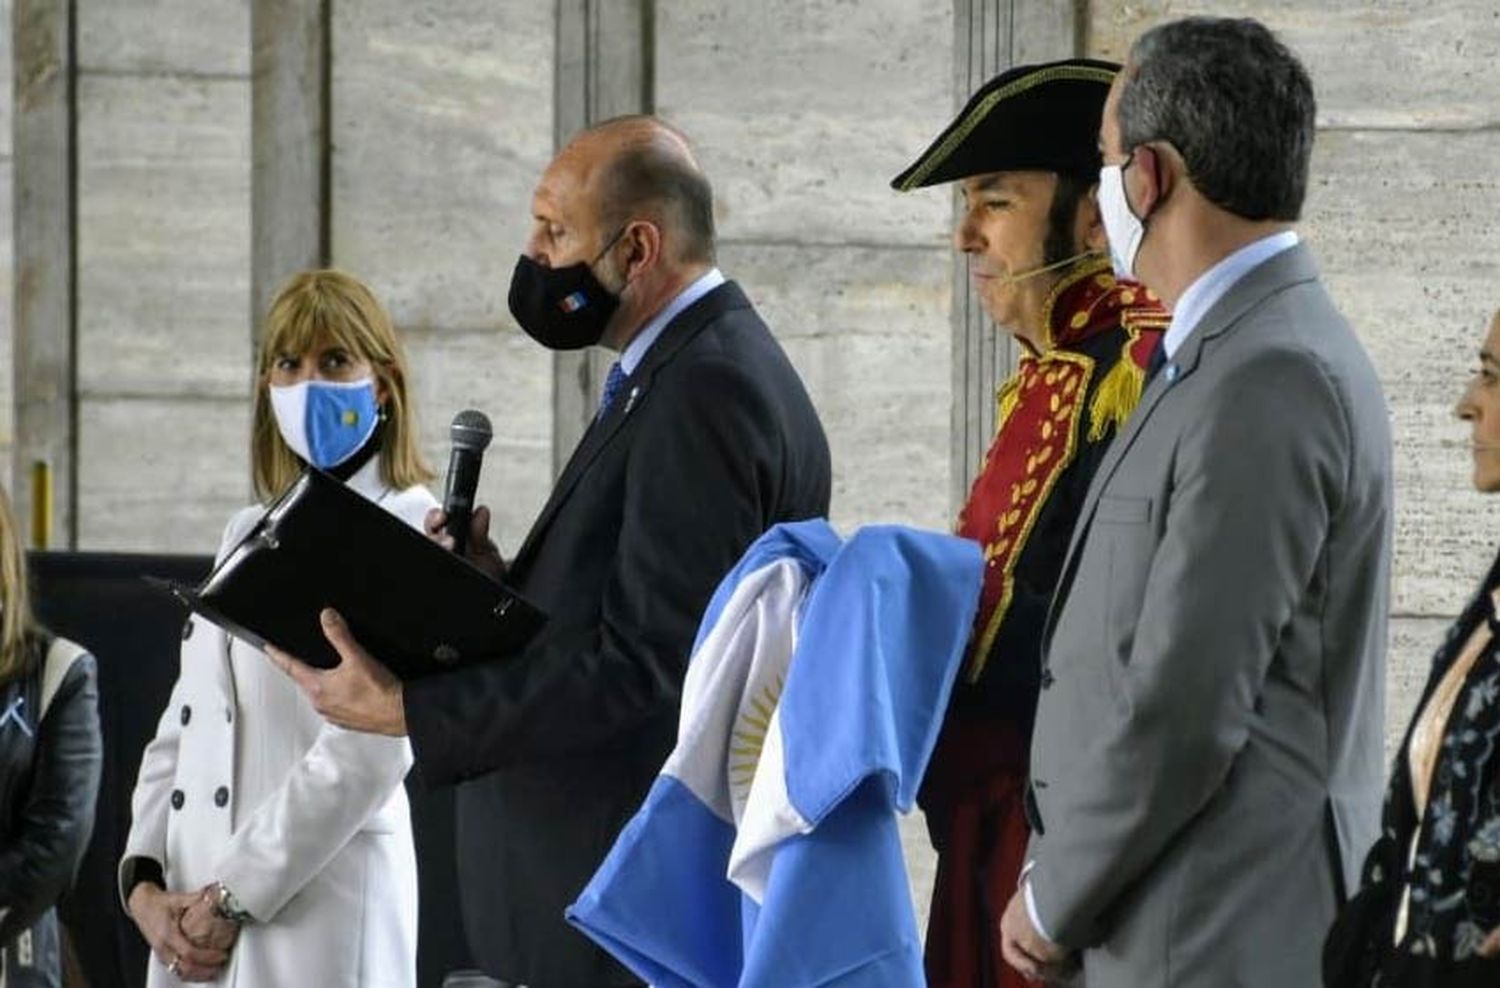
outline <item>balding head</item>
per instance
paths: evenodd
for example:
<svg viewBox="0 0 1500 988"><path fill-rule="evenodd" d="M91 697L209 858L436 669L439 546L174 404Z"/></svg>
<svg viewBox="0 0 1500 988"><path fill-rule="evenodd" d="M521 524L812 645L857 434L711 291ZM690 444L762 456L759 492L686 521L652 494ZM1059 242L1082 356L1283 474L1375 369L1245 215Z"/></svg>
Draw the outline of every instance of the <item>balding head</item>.
<svg viewBox="0 0 1500 988"><path fill-rule="evenodd" d="M681 264L711 264L714 260L714 226L711 188L682 132L655 117L639 115L612 118L577 134L557 159L578 169L583 191L602 228L611 235L633 219L646 219L660 226L669 260Z"/></svg>
<svg viewBox="0 0 1500 988"><path fill-rule="evenodd" d="M620 350L654 314L714 264L714 234L711 190L683 134L666 123L647 115L610 119L579 134L555 157L538 182L532 204L533 222L525 253L540 265L557 269L584 263L619 303L602 338L604 345Z"/></svg>

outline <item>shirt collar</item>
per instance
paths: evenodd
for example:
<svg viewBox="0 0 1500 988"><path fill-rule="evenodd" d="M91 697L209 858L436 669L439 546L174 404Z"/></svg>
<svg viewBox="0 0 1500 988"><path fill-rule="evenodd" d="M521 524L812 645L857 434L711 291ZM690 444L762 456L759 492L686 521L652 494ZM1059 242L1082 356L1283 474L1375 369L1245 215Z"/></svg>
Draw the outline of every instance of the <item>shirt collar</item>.
<svg viewBox="0 0 1500 988"><path fill-rule="evenodd" d="M674 318L687 308L727 280L715 266L702 275L673 298L634 338L627 346L619 358L620 369L628 376L634 373L651 347Z"/></svg>
<svg viewBox="0 0 1500 988"><path fill-rule="evenodd" d="M1183 293L1173 311L1172 320L1162 340L1166 358L1172 358L1207 312L1238 282L1252 270L1271 258L1297 245L1300 241L1295 231L1288 230L1266 236L1239 249L1224 258L1193 281Z"/></svg>

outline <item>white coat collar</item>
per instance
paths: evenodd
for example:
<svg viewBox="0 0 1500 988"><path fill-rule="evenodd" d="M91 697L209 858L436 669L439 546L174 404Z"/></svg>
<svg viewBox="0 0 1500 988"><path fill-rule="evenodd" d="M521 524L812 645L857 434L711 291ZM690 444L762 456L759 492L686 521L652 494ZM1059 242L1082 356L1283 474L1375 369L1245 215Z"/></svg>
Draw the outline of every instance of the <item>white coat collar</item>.
<svg viewBox="0 0 1500 988"><path fill-rule="evenodd" d="M347 480L347 485L371 501L378 503L391 491L382 478L380 469L382 457L382 452L378 451Z"/></svg>

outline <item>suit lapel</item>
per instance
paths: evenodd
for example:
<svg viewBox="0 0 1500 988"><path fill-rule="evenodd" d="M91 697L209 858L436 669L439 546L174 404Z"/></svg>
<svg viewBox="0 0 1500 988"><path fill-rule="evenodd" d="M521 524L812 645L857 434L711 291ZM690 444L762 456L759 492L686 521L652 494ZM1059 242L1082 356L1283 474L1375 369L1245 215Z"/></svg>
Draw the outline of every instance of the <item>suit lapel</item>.
<svg viewBox="0 0 1500 988"><path fill-rule="evenodd" d="M1300 243L1270 258L1243 276L1204 315L1198 326L1148 385L1139 405L1110 445L1090 485L1072 535L1059 583L1052 600L1043 634L1044 649L1049 641L1062 605L1071 589L1079 556L1103 491L1155 411L1174 388L1199 368L1206 342L1230 330L1249 312L1270 297L1296 284L1316 280L1319 274L1309 251Z"/></svg>
<svg viewBox="0 0 1500 988"><path fill-rule="evenodd" d="M513 568L521 566L536 549L549 526L594 462L613 439L638 404L645 399L656 373L713 320L731 309L749 306L749 301L736 283L727 281L705 295L674 318L645 356L640 366L625 381L611 408L592 422L559 476L547 501L512 564Z"/></svg>

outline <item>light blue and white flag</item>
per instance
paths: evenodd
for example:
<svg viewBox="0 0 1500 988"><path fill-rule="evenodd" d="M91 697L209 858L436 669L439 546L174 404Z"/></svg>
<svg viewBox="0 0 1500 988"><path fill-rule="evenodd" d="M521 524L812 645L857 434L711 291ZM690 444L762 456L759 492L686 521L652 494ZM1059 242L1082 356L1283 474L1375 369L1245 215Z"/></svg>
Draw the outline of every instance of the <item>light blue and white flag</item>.
<svg viewBox="0 0 1500 988"><path fill-rule="evenodd" d="M921 985L923 967L894 812L911 810L970 631L981 585L982 561L976 544L950 536L896 527L863 528L844 544L824 521L777 526L756 542L717 590L704 617L685 682L677 745L642 806L567 917L644 979L657 986L727 986L791 988L819 985Z"/></svg>

